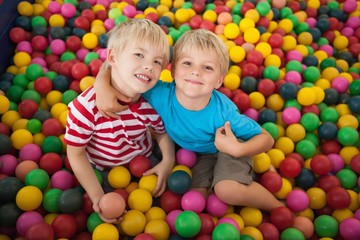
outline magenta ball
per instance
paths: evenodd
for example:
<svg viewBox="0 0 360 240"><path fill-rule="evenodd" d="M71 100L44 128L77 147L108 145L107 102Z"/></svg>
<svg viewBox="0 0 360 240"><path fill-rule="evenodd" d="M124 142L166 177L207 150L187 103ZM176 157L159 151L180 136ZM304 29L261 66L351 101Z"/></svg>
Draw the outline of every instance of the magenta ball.
<svg viewBox="0 0 360 240"><path fill-rule="evenodd" d="M177 209L170 211L167 215L165 221L166 219L166 221L169 226L170 230L172 234L176 234L175 223L177 217L182 211L178 209Z"/></svg>
<svg viewBox="0 0 360 240"><path fill-rule="evenodd" d="M18 52L19 51L24 52L31 54L32 54L33 51L31 43L28 41L22 41L18 43L16 48Z"/></svg>
<svg viewBox="0 0 360 240"><path fill-rule="evenodd" d="M130 5L128 5L124 7L122 12L123 12L124 15L130 18L134 17L136 15L137 11L138 10L134 7L136 6Z"/></svg>
<svg viewBox="0 0 360 240"><path fill-rule="evenodd" d="M57 14L61 13L61 5L60 3L55 1L51 1L48 5L48 11L53 14Z"/></svg>
<svg viewBox="0 0 360 240"><path fill-rule="evenodd" d="M301 117L301 113L297 108L293 107L288 107L283 110L282 117L283 122L288 125L292 124L297 123L299 122Z"/></svg>
<svg viewBox="0 0 360 240"><path fill-rule="evenodd" d="M37 223L43 222L43 218L41 214L35 211L29 211L21 214L19 218L17 219L16 226L17 231L21 236L25 236L28 229L32 226Z"/></svg>
<svg viewBox="0 0 360 240"><path fill-rule="evenodd" d="M51 41L50 45L50 49L52 53L56 55L60 55L65 52L66 48L66 44L63 40L59 39L53 39L55 40Z"/></svg>
<svg viewBox="0 0 360 240"><path fill-rule="evenodd" d="M199 192L198 191L190 190L183 195L181 201L181 205L184 211L185 210L189 210L198 213L202 212L205 209L206 203L205 197Z"/></svg>
<svg viewBox="0 0 360 240"><path fill-rule="evenodd" d="M216 217L220 217L224 215L227 211L228 209L228 205L221 200L214 194L210 194L207 199L206 204L206 209L208 213Z"/></svg>
<svg viewBox="0 0 360 240"><path fill-rule="evenodd" d="M288 193L288 194L286 198L286 204L288 208L295 212L303 211L304 210L309 207L310 200L306 192L302 190L296 189Z"/></svg>
<svg viewBox="0 0 360 240"><path fill-rule="evenodd" d="M228 223L232 225L240 232L240 228L238 223L233 219L229 217L224 217L220 219L219 219L216 225L218 225L222 223Z"/></svg>
<svg viewBox="0 0 360 240"><path fill-rule="evenodd" d="M360 220L360 209L357 209L354 214L354 217Z"/></svg>
<svg viewBox="0 0 360 240"><path fill-rule="evenodd" d="M14 175L16 168L18 164L16 157L10 154L7 154L0 156L0 173L3 174L7 174L5 175L10 176Z"/></svg>
<svg viewBox="0 0 360 240"><path fill-rule="evenodd" d="M192 168L196 163L197 158L196 153L186 149L180 148L176 153L176 162L181 165L184 165L190 168Z"/></svg>
<svg viewBox="0 0 360 240"><path fill-rule="evenodd" d="M339 92L340 93L345 93L347 91L350 84L348 80L345 77L339 76L333 79L331 83L332 88L333 88Z"/></svg>
<svg viewBox="0 0 360 240"><path fill-rule="evenodd" d="M76 8L73 4L69 3L64 3L66 4L63 4L61 8L61 12L62 16L64 16L66 18L71 18L75 16L76 14Z"/></svg>
<svg viewBox="0 0 360 240"><path fill-rule="evenodd" d="M302 54L299 51L295 50L290 50L286 55L287 62L288 61L295 60L301 62L302 62L303 58Z"/></svg>
<svg viewBox="0 0 360 240"><path fill-rule="evenodd" d="M25 160L31 160L38 163L42 155L42 151L40 146L36 144L30 143L32 144L27 144L21 148L19 152L19 156L20 160L24 161Z"/></svg>
<svg viewBox="0 0 360 240"><path fill-rule="evenodd" d="M356 0L348 0L344 2L343 8L346 13L351 13L357 9L357 5Z"/></svg>
<svg viewBox="0 0 360 240"><path fill-rule="evenodd" d="M342 158L339 154L331 153L332 154L328 154L327 156L331 163L332 167L332 168L331 172L335 174L340 170L344 168L345 164L344 160Z"/></svg>
<svg viewBox="0 0 360 240"><path fill-rule="evenodd" d="M334 52L334 50L332 46L328 44L325 44L321 46L320 45L319 49L327 53L328 56L332 56Z"/></svg>
<svg viewBox="0 0 360 240"><path fill-rule="evenodd" d="M69 172L65 170L61 170L56 172L51 176L51 187L53 188L57 188L64 191L64 190L69 189L73 187L74 183L73 175Z"/></svg>
<svg viewBox="0 0 360 240"><path fill-rule="evenodd" d="M107 31L111 30L115 25L115 21L112 19L109 18L104 21L104 26Z"/></svg>
<svg viewBox="0 0 360 240"><path fill-rule="evenodd" d="M302 78L301 74L296 71L290 71L286 72L286 73L284 77L284 80L287 82L293 83L297 85L301 84L302 80Z"/></svg>
<svg viewBox="0 0 360 240"><path fill-rule="evenodd" d="M84 48L79 49L76 53L77 59L80 59L78 60L82 61L86 58L85 57L89 52L89 50Z"/></svg>
<svg viewBox="0 0 360 240"><path fill-rule="evenodd" d="M258 121L259 117L259 114L257 110L253 108L247 108L249 109L245 110L244 115L245 115L250 118L254 120L254 121Z"/></svg>
<svg viewBox="0 0 360 240"><path fill-rule="evenodd" d="M360 239L360 220L355 218L347 218L341 222L339 228L340 236L345 240L347 240Z"/></svg>

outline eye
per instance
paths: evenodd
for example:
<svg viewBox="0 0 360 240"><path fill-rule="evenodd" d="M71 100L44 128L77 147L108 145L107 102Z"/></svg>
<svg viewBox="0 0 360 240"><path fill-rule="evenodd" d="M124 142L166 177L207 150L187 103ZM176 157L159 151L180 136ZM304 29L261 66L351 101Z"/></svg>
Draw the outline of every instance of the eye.
<svg viewBox="0 0 360 240"><path fill-rule="evenodd" d="M205 70L209 71L213 71L215 69L211 66L204 66Z"/></svg>
<svg viewBox="0 0 360 240"><path fill-rule="evenodd" d="M191 66L191 62L188 61L184 61L182 64L186 66Z"/></svg>
<svg viewBox="0 0 360 240"><path fill-rule="evenodd" d="M162 66L162 62L158 60L153 61L155 62L155 64Z"/></svg>
<svg viewBox="0 0 360 240"><path fill-rule="evenodd" d="M139 53L135 53L134 55L140 58L143 58L145 56L143 54Z"/></svg>

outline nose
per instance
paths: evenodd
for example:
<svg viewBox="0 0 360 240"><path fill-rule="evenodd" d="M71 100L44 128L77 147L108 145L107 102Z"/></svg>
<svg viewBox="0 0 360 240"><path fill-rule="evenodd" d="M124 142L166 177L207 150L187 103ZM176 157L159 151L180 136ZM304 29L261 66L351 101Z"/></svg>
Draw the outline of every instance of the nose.
<svg viewBox="0 0 360 240"><path fill-rule="evenodd" d="M153 69L151 65L146 65L145 68L145 70L152 72L153 70Z"/></svg>
<svg viewBox="0 0 360 240"><path fill-rule="evenodd" d="M198 70L194 69L191 71L191 74L194 76L199 76L200 74Z"/></svg>

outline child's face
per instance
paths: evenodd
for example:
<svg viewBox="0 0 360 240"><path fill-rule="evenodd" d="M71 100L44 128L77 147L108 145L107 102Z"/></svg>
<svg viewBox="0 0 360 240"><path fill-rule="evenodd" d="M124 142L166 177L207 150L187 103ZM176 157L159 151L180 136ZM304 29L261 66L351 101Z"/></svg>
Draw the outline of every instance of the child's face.
<svg viewBox="0 0 360 240"><path fill-rule="evenodd" d="M112 77L111 84L129 97L135 97L145 92L154 86L158 80L162 71L163 57L159 52L157 48L152 46L145 46L139 41L131 41L126 46L122 52L115 52L114 49L109 49L108 56L108 61L112 67Z"/></svg>
<svg viewBox="0 0 360 240"><path fill-rule="evenodd" d="M191 51L185 52L179 57L176 63L175 68L173 75L176 82L177 96L178 98L182 96L185 97L189 97L198 100L202 99L207 102L210 98L213 90L218 88L223 84L224 75L220 71L220 66L219 59L216 54L210 51L205 51L192 48Z"/></svg>

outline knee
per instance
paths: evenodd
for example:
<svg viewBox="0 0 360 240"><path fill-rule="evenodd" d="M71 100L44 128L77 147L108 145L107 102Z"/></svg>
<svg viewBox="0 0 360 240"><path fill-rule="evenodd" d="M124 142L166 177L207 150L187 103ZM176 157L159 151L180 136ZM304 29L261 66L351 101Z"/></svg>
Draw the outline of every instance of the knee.
<svg viewBox="0 0 360 240"><path fill-rule="evenodd" d="M221 182L218 182L214 187L214 192L218 198L222 201L227 204L233 204L234 200L234 194L233 189L230 188L225 184Z"/></svg>

